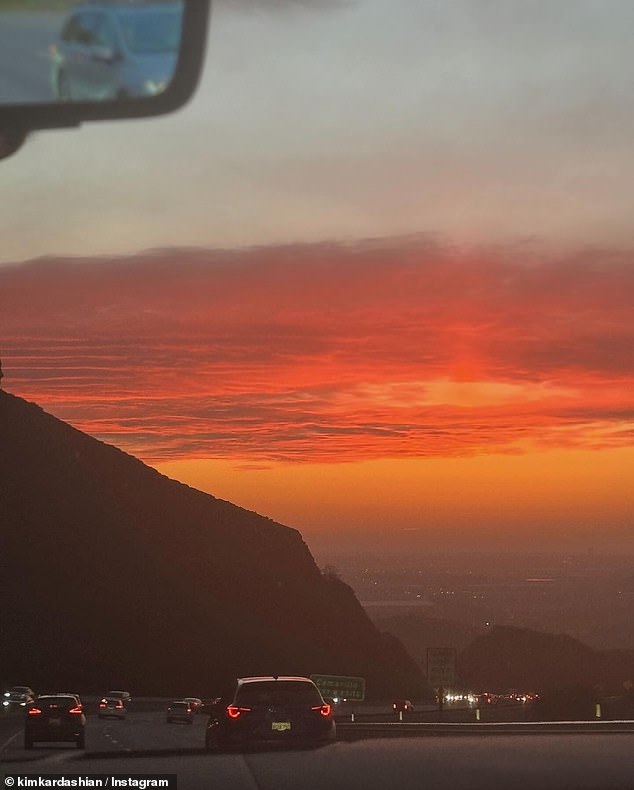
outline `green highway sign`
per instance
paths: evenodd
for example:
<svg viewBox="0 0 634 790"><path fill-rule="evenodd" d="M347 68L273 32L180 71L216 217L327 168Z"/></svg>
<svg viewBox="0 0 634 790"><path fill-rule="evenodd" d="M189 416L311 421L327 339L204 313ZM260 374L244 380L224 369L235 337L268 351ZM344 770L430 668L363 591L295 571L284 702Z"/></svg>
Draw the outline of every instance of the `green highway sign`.
<svg viewBox="0 0 634 790"><path fill-rule="evenodd" d="M335 698L361 702L365 700L365 679L360 677L337 676L331 675L313 675L310 676L320 691L323 697L331 699Z"/></svg>
<svg viewBox="0 0 634 790"><path fill-rule="evenodd" d="M438 688L442 687L446 689L455 685L456 679L456 654L457 652L455 648L427 648L427 678L429 685L433 688Z"/></svg>

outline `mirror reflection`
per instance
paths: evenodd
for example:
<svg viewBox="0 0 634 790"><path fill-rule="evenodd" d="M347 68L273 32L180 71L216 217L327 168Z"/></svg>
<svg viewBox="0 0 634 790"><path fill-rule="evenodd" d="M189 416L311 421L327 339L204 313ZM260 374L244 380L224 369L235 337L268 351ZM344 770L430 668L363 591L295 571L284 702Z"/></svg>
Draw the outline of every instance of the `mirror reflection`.
<svg viewBox="0 0 634 790"><path fill-rule="evenodd" d="M78 101L95 102L158 95L169 86L176 69L182 29L183 0L83 0L79 2L66 0L0 0L0 105Z"/></svg>

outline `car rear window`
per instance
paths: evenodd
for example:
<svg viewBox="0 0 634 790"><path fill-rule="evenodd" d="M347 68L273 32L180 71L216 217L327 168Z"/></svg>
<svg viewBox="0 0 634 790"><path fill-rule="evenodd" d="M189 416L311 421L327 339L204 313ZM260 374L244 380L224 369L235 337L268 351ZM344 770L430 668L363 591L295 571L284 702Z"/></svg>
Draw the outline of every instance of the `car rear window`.
<svg viewBox="0 0 634 790"><path fill-rule="evenodd" d="M172 709L178 708L179 709L187 709L189 708L189 704L185 702L176 702L171 705Z"/></svg>
<svg viewBox="0 0 634 790"><path fill-rule="evenodd" d="M55 705L59 708L65 708L69 709L77 705L77 701L75 698L66 696L51 696L47 697L41 698L36 701L39 707L48 707Z"/></svg>
<svg viewBox="0 0 634 790"><path fill-rule="evenodd" d="M247 706L256 705L290 705L301 704L318 705L323 703L318 690L313 684L299 681L264 681L262 682L243 684L238 689L235 700L236 704Z"/></svg>

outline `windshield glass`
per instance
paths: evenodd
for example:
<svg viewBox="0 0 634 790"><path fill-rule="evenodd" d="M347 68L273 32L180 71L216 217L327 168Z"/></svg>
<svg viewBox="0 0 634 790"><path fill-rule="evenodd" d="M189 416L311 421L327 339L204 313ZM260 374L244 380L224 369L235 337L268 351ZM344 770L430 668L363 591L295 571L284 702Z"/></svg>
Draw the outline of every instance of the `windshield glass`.
<svg viewBox="0 0 634 790"><path fill-rule="evenodd" d="M0 513L8 545L0 554L3 588L2 691L22 682L41 692L75 687L87 711L89 752L220 748L245 729L248 716L228 711L239 678L288 676L313 679L331 714L315 712L325 746L311 756L319 769L330 762L331 717L341 740L400 725L422 734L424 726L507 727L634 722L634 409L634 188L631 0L451 0L215 0L201 85L184 110L160 119L98 124L32 135L22 153L0 163ZM172 51L177 15L116 2L117 18L132 50L145 54ZM130 691L124 714L98 705L110 682ZM166 722L168 707L189 694L202 698L187 721ZM296 736L291 716L266 722L265 739ZM312 686L270 683L265 694L285 688L320 706ZM23 756L22 721L0 741ZM234 705L249 708L263 691L244 684ZM27 23L47 31L45 13L29 6ZM24 713L6 699L7 723ZM600 754L598 739L578 760ZM478 751L489 771L498 761ZM451 748L438 763L453 765Z"/></svg>

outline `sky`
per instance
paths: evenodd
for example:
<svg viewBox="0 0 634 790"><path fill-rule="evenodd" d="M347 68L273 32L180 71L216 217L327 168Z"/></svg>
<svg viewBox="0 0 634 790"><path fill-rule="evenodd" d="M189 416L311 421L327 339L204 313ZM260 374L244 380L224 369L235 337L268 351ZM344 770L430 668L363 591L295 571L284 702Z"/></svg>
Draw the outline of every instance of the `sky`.
<svg viewBox="0 0 634 790"><path fill-rule="evenodd" d="M205 71L197 97L179 114L153 121L91 124L79 130L39 133L19 153L1 164L0 343L6 387L91 434L133 453L166 474L300 529L312 547L377 546L387 549L476 547L634 550L634 406L634 193L631 34L634 10L630 2L431 2L362 0L317 2L218 0L214 6Z"/></svg>

